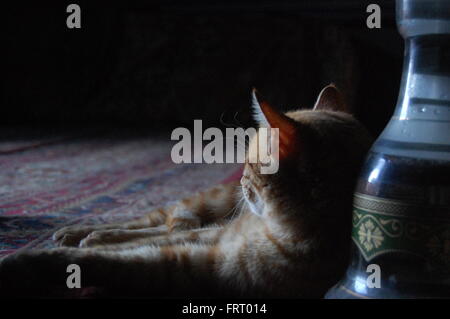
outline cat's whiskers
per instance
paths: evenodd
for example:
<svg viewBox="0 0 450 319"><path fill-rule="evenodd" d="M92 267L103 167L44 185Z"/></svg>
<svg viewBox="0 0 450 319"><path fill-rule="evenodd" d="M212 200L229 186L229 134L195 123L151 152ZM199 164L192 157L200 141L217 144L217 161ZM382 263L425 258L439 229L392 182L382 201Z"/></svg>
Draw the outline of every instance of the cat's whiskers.
<svg viewBox="0 0 450 319"><path fill-rule="evenodd" d="M233 125L235 124L230 124L226 123L223 121L223 117L225 114L225 112L222 112L220 117L219 122L226 127L238 128L240 126Z"/></svg>
<svg viewBox="0 0 450 319"><path fill-rule="evenodd" d="M239 196L240 194L240 198L234 206L230 211L230 213L226 215L232 214L232 215L228 223L230 223L234 220L237 213L239 210L239 214L242 214L245 206L245 199L240 193L240 188L239 186L237 192L239 192L239 193L235 195Z"/></svg>

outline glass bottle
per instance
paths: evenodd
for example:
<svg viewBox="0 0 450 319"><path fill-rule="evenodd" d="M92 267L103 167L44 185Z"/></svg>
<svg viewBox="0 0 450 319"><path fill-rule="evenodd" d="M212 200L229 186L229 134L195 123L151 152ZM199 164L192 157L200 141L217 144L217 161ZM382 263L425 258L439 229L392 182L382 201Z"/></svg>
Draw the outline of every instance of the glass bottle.
<svg viewBox="0 0 450 319"><path fill-rule="evenodd" d="M405 57L399 98L392 118L369 152L355 190L353 207L352 256L345 278L328 291L325 298L407 298L450 297L450 0L398 0L396 5L398 29L405 41Z"/></svg>

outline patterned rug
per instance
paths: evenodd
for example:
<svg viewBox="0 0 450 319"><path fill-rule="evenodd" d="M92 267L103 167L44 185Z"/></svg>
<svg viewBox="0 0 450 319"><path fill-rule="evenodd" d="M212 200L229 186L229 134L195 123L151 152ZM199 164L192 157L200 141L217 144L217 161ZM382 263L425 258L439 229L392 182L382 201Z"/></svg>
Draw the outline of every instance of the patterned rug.
<svg viewBox="0 0 450 319"><path fill-rule="evenodd" d="M64 140L54 143L38 145L16 152L0 154L0 258L21 249L55 247L50 237L56 230L66 225L107 223L127 220L141 216L154 208L170 204L176 200L219 183L225 183L240 177L241 165L231 164L174 164L170 157L171 143L166 140L147 138L119 139Z"/></svg>

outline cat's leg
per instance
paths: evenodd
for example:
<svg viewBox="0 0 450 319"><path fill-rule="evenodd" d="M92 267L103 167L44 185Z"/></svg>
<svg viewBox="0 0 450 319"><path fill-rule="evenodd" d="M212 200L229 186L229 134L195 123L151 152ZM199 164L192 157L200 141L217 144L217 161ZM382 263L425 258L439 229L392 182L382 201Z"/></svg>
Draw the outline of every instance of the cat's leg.
<svg viewBox="0 0 450 319"><path fill-rule="evenodd" d="M53 239L59 246L78 246L81 240L94 232L102 232L100 231L127 229L131 230L134 229L140 229L160 225L165 221L166 210L172 209L169 207L155 210L139 219L124 223L91 225L81 225L67 226L60 229L53 234Z"/></svg>
<svg viewBox="0 0 450 319"><path fill-rule="evenodd" d="M223 227L222 225L211 225L207 228L203 228L167 233L163 234L162 232L158 233L153 231L159 227L136 230L117 230L118 233L111 238L107 236L111 233L109 232L94 232L80 242L79 247L85 248L88 247L94 247L99 249L118 250L128 249L139 246L147 246L151 245L158 246L166 246L187 243L192 243L215 244L222 233Z"/></svg>
<svg viewBox="0 0 450 319"><path fill-rule="evenodd" d="M147 294L156 293L156 296L165 297L173 295L184 296L191 296L199 292L207 296L209 292L218 291L221 285L229 284L230 279L224 280L220 274L220 263L223 257L219 247L212 245L183 245L159 247L149 246L120 251L106 251L95 249L81 249L65 247L48 250L34 250L8 256L0 262L0 295L9 296L38 296L52 291L69 290L67 284L71 272L67 271L69 265L78 265L82 288L94 286L119 291L126 295L130 293L143 292Z"/></svg>
<svg viewBox="0 0 450 319"><path fill-rule="evenodd" d="M121 243L126 242L133 242L140 239L166 234L168 233L168 229L165 225L153 227L138 229L121 229L101 230L97 230L92 232L87 236L79 242L79 247L82 248L98 246L105 245L112 245Z"/></svg>
<svg viewBox="0 0 450 319"><path fill-rule="evenodd" d="M93 233L92 237L102 237L105 242L108 241L112 243L131 237L149 236L150 234L157 235L178 230L198 228L202 225L212 223L219 222L225 217L233 213L237 207L239 200L239 182L234 182L227 184L217 186L188 198L182 200L170 207L157 209L137 220L121 224L113 224L86 226L71 226L65 227L55 233L53 238L60 246L78 246L82 239ZM141 229L147 229L141 232L129 232L126 230L139 230Z"/></svg>

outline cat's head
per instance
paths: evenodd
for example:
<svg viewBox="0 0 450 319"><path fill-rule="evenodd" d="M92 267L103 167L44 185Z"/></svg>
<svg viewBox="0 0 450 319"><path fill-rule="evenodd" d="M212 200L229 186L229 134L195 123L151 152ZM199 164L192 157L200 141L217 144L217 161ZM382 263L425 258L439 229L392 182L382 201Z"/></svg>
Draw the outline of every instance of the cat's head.
<svg viewBox="0 0 450 319"><path fill-rule="evenodd" d="M371 137L364 127L349 113L342 97L337 88L332 84L326 87L321 91L313 108L309 110L299 110L282 113L273 107L253 90L253 107L256 119L259 123L258 134L252 138L249 144L243 176L241 182L243 195L252 212L263 217L266 212L279 210L286 214L296 214L301 211L303 215L311 211L321 211L325 214L330 205L338 205L345 201L351 200L354 185L362 163L372 141ZM278 138L278 156L270 155L272 161L277 161L278 171L274 174L263 174L260 169L263 164L258 161L258 137L261 133L261 128L279 128L278 136L272 134L271 139Z"/></svg>

